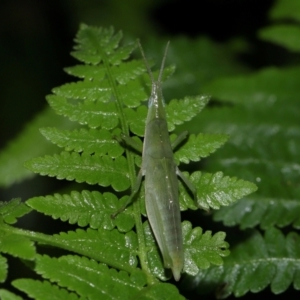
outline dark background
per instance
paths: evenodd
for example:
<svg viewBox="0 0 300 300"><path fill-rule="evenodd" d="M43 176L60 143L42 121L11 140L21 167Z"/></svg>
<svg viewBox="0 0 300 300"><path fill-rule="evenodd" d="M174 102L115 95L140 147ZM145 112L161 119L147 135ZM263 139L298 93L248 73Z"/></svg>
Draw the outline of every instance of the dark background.
<svg viewBox="0 0 300 300"><path fill-rule="evenodd" d="M250 40L259 47L259 43L255 37L257 29L268 23L267 13L274 1L268 0L261 1L247 0L200 0L201 6L195 6L196 1L166 1L123 1L113 0L95 1L80 1L62 0L58 1L36 0L1 0L0 5L0 52L1 92L0 144L1 148L21 130L24 124L46 105L45 96L50 93L52 88L71 79L62 71L63 67L71 65L75 62L69 54L73 45L73 41L80 22L84 22L90 25L105 26L113 25L116 30L122 30L125 35L147 39L150 35L165 36L185 35L191 37L206 35L214 40L224 42L235 36L243 36ZM260 53L259 61L264 61Z"/></svg>

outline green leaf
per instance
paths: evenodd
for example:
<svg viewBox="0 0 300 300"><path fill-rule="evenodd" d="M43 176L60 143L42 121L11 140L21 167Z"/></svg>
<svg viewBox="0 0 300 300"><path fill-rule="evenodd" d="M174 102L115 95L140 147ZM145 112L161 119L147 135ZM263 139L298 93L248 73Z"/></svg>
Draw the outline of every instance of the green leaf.
<svg viewBox="0 0 300 300"><path fill-rule="evenodd" d="M0 299L5 300L22 300L22 298L13 293L9 291L4 289L0 289Z"/></svg>
<svg viewBox="0 0 300 300"><path fill-rule="evenodd" d="M8 224L13 224L17 222L17 219L29 213L31 210L30 208L21 202L21 199L12 199L11 201L7 202L1 202L0 200L0 215L4 222Z"/></svg>
<svg viewBox="0 0 300 300"><path fill-rule="evenodd" d="M132 268L137 266L137 238L135 233L131 231L125 234L120 233L119 231L115 229L111 231L101 229L97 230L88 229L85 231L81 229L77 229L75 232L71 231L67 233L62 232L58 235L53 235L53 243L62 248L93 258L122 270L127 270L132 271Z"/></svg>
<svg viewBox="0 0 300 300"><path fill-rule="evenodd" d="M172 132L175 128L175 126L191 120L195 116L205 107L209 100L210 96L198 96L194 97L186 97L182 100L173 99L166 107L166 111L168 126L168 130Z"/></svg>
<svg viewBox="0 0 300 300"><path fill-rule="evenodd" d="M144 62L141 60L134 60L127 62L122 62L122 64L115 66L111 66L112 73L118 82L123 85L135 79L142 74L145 73L146 69ZM90 65L75 65L77 66L65 68L65 70L68 74L72 75L89 80L100 81L104 80L106 70L100 66Z"/></svg>
<svg viewBox="0 0 300 300"><path fill-rule="evenodd" d="M229 255L229 249L228 251L229 244L224 241L226 234L223 232L218 232L212 236L211 230L204 233L200 227L193 228L190 222L185 221L182 224L183 235L185 248L185 259L184 272L190 275L196 275L200 269L207 269L211 264L218 265L222 265L223 263L222 257L225 257Z"/></svg>
<svg viewBox="0 0 300 300"><path fill-rule="evenodd" d="M55 146L51 144L42 137L38 131L39 128L43 126L60 126L64 128L71 127L73 126L63 118L54 113L52 109L47 108L32 120L18 135L0 152L0 187L8 187L15 183L20 182L26 179L33 177L33 173L25 168L23 165L25 161L33 157L53 153L58 150Z"/></svg>
<svg viewBox="0 0 300 300"><path fill-rule="evenodd" d="M132 61L124 62L119 65L114 69L113 70L113 74L118 82L122 85L126 84L137 78L146 72L146 68L143 60L130 60Z"/></svg>
<svg viewBox="0 0 300 300"><path fill-rule="evenodd" d="M300 289L300 238L295 232L291 232L285 237L278 229L272 228L266 232L264 238L257 231L252 233L248 238L231 249L231 255L224 260L224 266L214 267L204 270L200 270L197 276L193 278L188 278L182 283L191 288L197 289L197 293L207 293L223 284L223 289L219 292L219 298L224 298L233 293L235 297L241 297L250 291L256 293L261 291L271 284L271 290L275 295L284 292L292 283L295 289Z"/></svg>
<svg viewBox="0 0 300 300"><path fill-rule="evenodd" d="M113 160L107 156L92 155L83 154L63 152L59 155L48 156L32 159L26 162L25 166L31 170L42 175L46 175L60 179L74 180L80 183L82 182L86 182L90 184L98 184L104 186L110 185L117 191L126 190L129 186L127 163L124 157L118 157Z"/></svg>
<svg viewBox="0 0 300 300"><path fill-rule="evenodd" d="M91 64L97 64L106 58L105 56L114 50L118 45L122 37L122 33L120 32L113 36L114 32L112 27L107 29L103 28L99 28L85 25L86 24L81 24L75 40L78 44L74 47L74 51L71 53L74 57L83 62Z"/></svg>
<svg viewBox="0 0 300 300"><path fill-rule="evenodd" d="M78 297L75 293L70 293L66 290L65 289L61 289L54 285L51 285L49 282L45 281L44 282L30 279L18 279L13 281L12 285L20 290L24 292L29 296L35 299L39 300L48 300L59 299L72 300L83 299Z"/></svg>
<svg viewBox="0 0 300 300"><path fill-rule="evenodd" d="M107 154L113 158L121 156L124 150L117 141L113 139L113 136L119 134L119 130L112 133L104 129L99 130L91 129L87 130L83 129L71 131L67 130L60 130L56 128L49 128L41 128L40 130L43 135L49 140L60 147L62 147L67 151L84 152L90 154L94 154L92 153L103 155Z"/></svg>
<svg viewBox="0 0 300 300"><path fill-rule="evenodd" d="M296 25L280 24L282 25L274 25L269 27L263 28L263 29L259 31L259 37L264 40L269 41L284 47L291 51L298 52L300 51L300 43L299 39L300 31L300 27Z"/></svg>
<svg viewBox="0 0 300 300"><path fill-rule="evenodd" d="M55 176L59 179L75 180L80 183L97 184L106 187L110 185L117 191L124 191L134 182L135 164L140 165L140 158L127 149L123 150L114 139L115 135L131 133L144 136L147 107L139 104L149 96L149 78L141 61L126 62L135 47L134 44L119 45L122 37L121 33L114 34L113 29L101 29L82 25L77 35L73 56L86 64L69 68L66 72L84 79L77 82L64 85L53 89L53 94L46 99L56 112L86 127L70 131L56 129L51 126L41 130L48 140L67 151L60 154L33 159L25 163L27 167L42 175ZM36 272L49 281L44 282L23 280L15 282L30 296L45 292L52 296L57 293L67 297L73 292L80 297L92 299L106 298L125 299L156 299L158 294L161 299L182 299L176 288L170 285L158 283L155 276L162 280L169 280L169 270L164 269L160 253L149 226L142 223L141 216L143 205L138 202L114 219L109 217L127 201L128 195L119 199L112 194L86 191L78 192L74 191L69 194L32 198L27 201L28 205L38 211L57 219L81 226L90 226L85 230L78 230L51 236L34 232L23 231L7 226L6 231L18 232L18 237L27 238L44 245L49 245L79 254L86 257L69 256L54 258L38 256L36 263ZM209 230L203 233L201 227L192 228L190 223L183 222L185 246L185 273L194 274L201 268L207 268L212 264L220 266L223 262L222 258L228 255L228 244L224 241L225 235L222 231L213 235ZM222 205L227 205L257 189L254 184L226 176L221 173L209 174L194 172L191 177L197 187L200 206L218 208ZM191 135L178 151L176 159L183 162L197 161L213 152L225 142L227 136L210 134L198 136ZM170 132L177 126L194 118L208 102L208 96L195 96L171 101L166 107ZM181 206L196 208L187 190L180 194ZM17 252L9 239L4 244L9 253ZM163 79L175 70L172 65L164 71ZM228 68L225 72L219 68L222 74L232 73ZM26 248L21 243L19 249ZM136 232L131 231L134 224ZM194 81L187 75L188 81ZM180 191L184 190L181 182ZM153 78L157 78L157 70Z"/></svg>
<svg viewBox="0 0 300 300"><path fill-rule="evenodd" d="M291 225L296 228L300 228L300 202L296 199L289 199L271 198L259 196L252 196L241 200L227 207L224 207L214 213L214 221L223 221L225 225L230 226L240 225L240 229L252 228L258 225L264 230L274 226L284 227Z"/></svg>
<svg viewBox="0 0 300 300"><path fill-rule="evenodd" d="M76 292L80 297L87 297L92 300L105 299L133 299L135 294L139 292L146 283L145 278L142 272L139 272L139 276L134 275L130 276L125 272L122 271L118 272L114 269L109 269L106 265L97 263L96 261L88 259L84 257L73 256L69 255L58 258L51 258L47 256L39 256L37 260L36 271L43 277L55 282L62 287L66 287L71 291Z"/></svg>
<svg viewBox="0 0 300 300"><path fill-rule="evenodd" d="M54 104L60 100L58 99L72 99L76 103L74 100L83 100L88 99L91 103L96 101L101 102L108 103L112 92L112 89L110 85L108 80L102 80L101 82L89 81L81 81L69 83L63 85L52 89L53 94L55 94L58 98L49 97L50 103Z"/></svg>
<svg viewBox="0 0 300 300"><path fill-rule="evenodd" d="M127 120L130 127L130 131L135 134L141 137L144 136L145 128L145 122L148 110L147 110L146 106L141 106L134 110L129 108L125 108L124 111Z"/></svg>
<svg viewBox="0 0 300 300"><path fill-rule="evenodd" d="M35 248L34 244L30 239L20 235L12 233L6 228L1 228L0 226L0 252L9 254L13 256L29 260L32 260L35 256Z"/></svg>
<svg viewBox="0 0 300 300"><path fill-rule="evenodd" d="M53 196L37 197L29 199L26 204L38 211L51 216L55 219L60 219L63 221L68 221L71 225L76 223L80 226L84 227L88 225L93 229L102 228L108 230L112 230L117 225L119 230L127 232L134 226L134 221L131 213L127 210L123 213L118 215L114 220L110 216L117 211L123 204L125 199L123 201L119 201L115 195L111 193L104 193L102 194L97 191L92 191L83 190L81 193L74 191L69 195L54 194Z"/></svg>
<svg viewBox="0 0 300 300"><path fill-rule="evenodd" d="M300 92L300 87L298 84L298 79L300 76L300 67L297 66L283 69L273 68L267 68L251 75L227 78L223 78L216 80L211 83L206 85L202 90L206 93L211 95L222 101L228 101L237 104L242 104L249 107L256 105L262 105L266 110L266 107L271 108L275 105L284 105L287 103L298 103L298 96ZM288 111L289 107L285 107Z"/></svg>
<svg viewBox="0 0 300 300"><path fill-rule="evenodd" d="M251 193L257 190L256 185L250 182L239 179L239 180L235 177L224 176L222 172L218 172L214 174L197 172L195 172L191 175L191 179L197 189L197 202L198 206L205 209L209 209L210 207L214 209L218 209L222 206L226 206ZM181 198L181 209L184 210L187 208L195 209L195 205L193 199L191 199L186 190L182 190L183 194Z"/></svg>
<svg viewBox="0 0 300 300"><path fill-rule="evenodd" d="M113 129L117 126L118 122L118 115L115 108L115 104L113 102L107 103L90 101L86 101L82 103L76 104L72 104L67 98L55 95L50 95L46 97L46 98L52 108L60 115L67 116L72 121L76 121L83 125L87 125L92 128L101 127L105 129Z"/></svg>
<svg viewBox="0 0 300 300"><path fill-rule="evenodd" d="M157 284L150 285L145 288L140 292L135 295L134 300L152 300L156 299L165 300L181 300L185 299L183 296L179 295L179 293L177 289L176 289L174 285L166 283L155 283Z"/></svg>
<svg viewBox="0 0 300 300"><path fill-rule="evenodd" d="M174 156L176 161L179 161L187 164L191 161L198 161L202 158L209 156L210 154L214 152L226 142L229 136L222 134L201 134L201 133L196 136L194 135L189 135L188 140L175 152Z"/></svg>
<svg viewBox="0 0 300 300"><path fill-rule="evenodd" d="M197 121L197 126L203 128L203 132L223 132L231 136L229 142L219 151L214 154L213 159L208 159L206 164L207 170L213 172L216 170L226 169L227 174L233 176L241 176L248 180L255 181L259 188L259 192L263 197L272 198L284 198L299 199L300 187L297 182L299 177L298 156L300 149L299 136L300 138L300 127L298 126L299 112L299 106L296 100L298 96L296 92L297 87L292 86L286 89L290 92L286 94L287 101L284 105L281 101L276 101L270 106L266 98L260 105L255 104L251 107L229 107L218 109L205 110Z"/></svg>
<svg viewBox="0 0 300 300"><path fill-rule="evenodd" d="M0 256L0 282L4 282L6 280L8 272L8 268L7 259L1 255ZM0 294L1 296L1 292Z"/></svg>
<svg viewBox="0 0 300 300"><path fill-rule="evenodd" d="M284 19L289 18L289 19L300 20L300 5L298 1L290 0L277 0L271 10L269 14L272 20Z"/></svg>

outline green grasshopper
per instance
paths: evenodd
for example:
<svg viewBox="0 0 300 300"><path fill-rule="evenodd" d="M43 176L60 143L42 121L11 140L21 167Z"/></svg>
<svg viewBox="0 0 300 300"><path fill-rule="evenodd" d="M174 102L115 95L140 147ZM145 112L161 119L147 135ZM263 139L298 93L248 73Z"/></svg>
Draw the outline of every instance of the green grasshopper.
<svg viewBox="0 0 300 300"><path fill-rule="evenodd" d="M180 209L179 198L179 188L177 175L181 178L194 195L196 195L196 190L192 183L180 172L174 160L173 153L173 149L183 141L187 137L187 132L183 132L171 145L167 124L165 109L165 105L162 93L162 76L169 43L167 44L162 62L158 79L155 81L140 43L139 44L140 49L152 83L152 88L150 97L148 103L148 113L146 121L142 158L142 165L131 194L126 203L125 207L131 202L139 190L143 175L145 178L145 202L148 219L157 242L164 262L164 267L171 269L175 280L179 281L184 263L183 239L182 234ZM122 207L115 215L123 209ZM130 143L127 138L127 143L132 144Z"/></svg>

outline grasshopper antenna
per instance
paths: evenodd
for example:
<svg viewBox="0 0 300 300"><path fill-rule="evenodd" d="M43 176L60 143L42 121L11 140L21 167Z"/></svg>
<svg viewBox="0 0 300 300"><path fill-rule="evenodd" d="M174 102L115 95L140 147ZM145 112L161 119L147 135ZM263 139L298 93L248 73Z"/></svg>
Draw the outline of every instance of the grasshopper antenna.
<svg viewBox="0 0 300 300"><path fill-rule="evenodd" d="M148 72L152 82L154 82L154 79L153 74L147 60L141 44L139 40L138 42L138 45L139 47L143 58ZM166 46L165 51L161 65L160 71L159 73L158 82L161 82L161 80L165 63L166 58L170 42L171 41L168 41Z"/></svg>
<svg viewBox="0 0 300 300"><path fill-rule="evenodd" d="M170 42L171 41L168 41L166 46L165 51L161 65L160 71L158 79L158 82L161 82L161 80L163 72L165 62L169 46Z"/></svg>
<svg viewBox="0 0 300 300"><path fill-rule="evenodd" d="M145 55L144 51L140 42L141 41L138 41L138 45L140 49L142 56L144 60L144 62L146 66L148 73L152 82L154 82L153 74L151 70Z"/></svg>

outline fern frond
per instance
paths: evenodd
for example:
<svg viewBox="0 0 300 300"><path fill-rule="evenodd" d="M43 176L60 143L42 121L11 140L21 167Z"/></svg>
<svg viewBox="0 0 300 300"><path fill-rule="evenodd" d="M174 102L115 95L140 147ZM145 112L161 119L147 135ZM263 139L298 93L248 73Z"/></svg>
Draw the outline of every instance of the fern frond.
<svg viewBox="0 0 300 300"><path fill-rule="evenodd" d="M41 281L29 279L18 279L13 281L12 285L25 293L32 298L38 300L50 300L57 299L74 300L78 300L83 299L78 297L75 293L71 293L69 292L65 289L59 288L55 285L51 284L47 281Z"/></svg>
<svg viewBox="0 0 300 300"><path fill-rule="evenodd" d="M218 79L206 85L203 89L204 92L212 95L218 99L224 101L228 101L232 103L244 105L250 107L254 105L265 107L272 107L276 100L276 105L286 105L286 103L298 103L298 96L300 91L300 87L297 83L300 75L300 66L282 69L273 67L267 68L250 75L235 77ZM286 120L276 120L279 121L289 121L288 119ZM273 117L269 113L267 117ZM261 111L267 113L264 109ZM277 114L281 112L277 110Z"/></svg>
<svg viewBox="0 0 300 300"><path fill-rule="evenodd" d="M236 175L243 176L243 178L257 182L260 192L264 197L285 198L299 199L299 187L297 183L299 178L298 157L300 146L298 142L300 135L300 129L298 125L298 106L290 104L288 108L282 109L273 107L269 108L265 107L260 109L255 108L249 109L239 107L208 110L204 111L201 115L201 119L197 120L197 126L203 126L205 132L219 131L230 134L231 138L221 151L214 154L214 159L209 161L208 167L211 171L225 168L228 175ZM233 116L232 121L228 122L229 116ZM211 119L215 120L209 123L207 123ZM256 117L252 118L255 112ZM268 110L268 113L263 111Z"/></svg>
<svg viewBox="0 0 300 300"><path fill-rule="evenodd" d="M191 161L198 161L202 158L209 156L210 154L214 152L226 142L229 136L222 134L198 134L197 136L190 134L186 142L174 153L175 160L188 164Z"/></svg>
<svg viewBox="0 0 300 300"><path fill-rule="evenodd" d="M28 238L14 232L13 227L8 226L7 224L13 224L17 222L17 219L29 213L31 209L23 203L22 203L20 199L14 199L9 202L0 202L0 253L6 253L16 257L31 260L34 258L36 252L34 242ZM0 255L0 282L6 280L7 270L7 266L6 259Z"/></svg>
<svg viewBox="0 0 300 300"><path fill-rule="evenodd" d="M122 33L120 32L114 35L114 30L112 27L108 28L101 28L89 26L81 24L78 32L75 39L77 43L74 47L74 50L71 54L78 60L88 64L97 64L106 59L105 55L112 52L118 45L122 37ZM99 49L105 49L102 53ZM110 60L114 61L113 59Z"/></svg>
<svg viewBox="0 0 300 300"><path fill-rule="evenodd" d="M81 155L77 153L62 152L60 155L47 156L33 159L26 162L25 166L33 171L42 175L55 176L59 179L75 180L78 182L86 182L90 184L98 184L103 186L107 186L111 185L116 191L126 190L129 186L127 163L123 156L115 158L114 160L107 156L103 156L95 155L91 156L84 153Z"/></svg>
<svg viewBox="0 0 300 300"><path fill-rule="evenodd" d="M300 51L300 41L299 43L300 28L298 25L288 24L278 24L280 25L275 25L264 28L259 32L259 37L264 40L269 41L284 47L291 51L298 52Z"/></svg>
<svg viewBox="0 0 300 300"><path fill-rule="evenodd" d="M86 101L82 103L75 105L68 101L68 99L64 97L55 95L48 95L47 99L50 105L58 114L69 117L70 121L76 121L80 124L87 125L92 128L101 127L105 129L113 129L117 126L118 122L118 115L115 108L115 104L113 102L107 103L90 101Z"/></svg>
<svg viewBox="0 0 300 300"><path fill-rule="evenodd" d="M109 102L112 91L109 81L104 79L100 82L96 81L79 81L65 84L59 87L53 88L52 91L57 97L61 97L72 100L84 100L88 99L88 101L92 102L97 100L101 102L107 103ZM51 105L53 101L49 95L47 98Z"/></svg>
<svg viewBox="0 0 300 300"><path fill-rule="evenodd" d="M214 213L214 221L223 221L225 225L230 226L239 225L241 229L252 228L258 225L264 230L274 226L284 227L291 225L296 228L300 228L300 202L296 199L290 199L270 198L259 196L250 196L227 207L223 207Z"/></svg>
<svg viewBox="0 0 300 300"><path fill-rule="evenodd" d="M292 0L287 1L283 0L280 0L275 2L275 3L272 7L269 13L270 18L273 20L281 20L292 19L296 21L300 19L299 7L299 3Z"/></svg>
<svg viewBox="0 0 300 300"><path fill-rule="evenodd" d="M139 136L144 136L145 128L145 121L147 114L147 107L145 106L141 106L134 110L130 108L125 108L124 111L127 121L128 119L128 123L131 132Z"/></svg>
<svg viewBox="0 0 300 300"><path fill-rule="evenodd" d="M197 126L202 126L204 131L220 131L231 135L229 143L222 148L222 152L214 154L214 159L209 161L208 168L212 170L225 169L229 175L240 175L246 179L256 181L259 188L259 195L244 200L229 207L223 208L215 214L215 220L223 220L226 225L239 225L243 228L253 227L259 224L264 229L274 225L285 226L292 224L298 229L299 223L297 214L300 191L298 182L300 174L299 170L298 155L300 148L299 139L300 135L299 118L299 86L296 82L300 75L300 68L297 66L284 69L269 68L249 76L221 79L216 81L210 85L211 89L206 91L223 101L228 100L235 103L234 107L215 108L210 110L205 110L197 122Z"/></svg>
<svg viewBox="0 0 300 300"><path fill-rule="evenodd" d="M224 266L212 267L206 270L200 270L197 276L193 279L187 277L185 284L192 286L197 289L198 293L203 293L208 292L218 287L222 287L218 298L224 298L228 296L232 293L237 297L241 297L250 291L256 293L261 291L270 285L271 290L275 295L284 292L292 283L295 289L300 289L300 239L298 234L291 232L285 237L278 229L274 228L267 230L264 237L256 231L246 240L242 243L232 248L230 256L224 260ZM196 285L201 282L198 290Z"/></svg>
<svg viewBox="0 0 300 300"><path fill-rule="evenodd" d="M300 50L299 38L300 30L299 24L296 22L300 20L299 9L299 4L294 1L281 1L276 1L269 14L270 19L276 23L262 29L258 33L258 35L261 39L272 42L286 48L291 51L299 52ZM283 23L286 19L294 21L296 23L288 22ZM278 22L283 22L281 24Z"/></svg>
<svg viewBox="0 0 300 300"><path fill-rule="evenodd" d="M62 147L67 151L71 151L82 152L83 150L87 153L94 154L92 153L103 155L107 154L113 158L121 156L124 150L117 141L113 139L113 135L119 135L121 131L117 130L112 133L104 129L97 130L91 129L83 129L71 131L67 130L62 130L55 128L49 128L41 128L40 130L43 135L49 140L60 147Z"/></svg>
<svg viewBox="0 0 300 300"><path fill-rule="evenodd" d="M31 209L23 203L22 204L21 199L12 199L11 201L7 202L1 202L0 200L0 219L4 221L5 223L9 224L13 224L17 222L17 218L19 218L27 214L31 211Z"/></svg>
<svg viewBox="0 0 300 300"><path fill-rule="evenodd" d="M88 295L90 299L109 299L113 298L132 299L157 299L157 295L159 299L183 299L179 294L177 289L173 285L157 283L146 288L144 286L146 282L145 277L142 272L137 271L129 277L125 272L117 272L102 264L99 264L92 260L75 256L67 256L56 259L45 256L38 256L36 271L44 277L55 282L62 287L66 287L70 290L75 292L83 297ZM13 283L16 287L20 288L19 279ZM32 288L34 288L34 284L32 281ZM37 287L41 285L39 283Z"/></svg>
<svg viewBox="0 0 300 300"><path fill-rule="evenodd" d="M136 298L134 299L149 300L153 299L172 300L174 299L179 300L183 300L186 298L182 296L181 296L178 291L176 287L174 285L166 283L155 283L155 284L148 286L136 294Z"/></svg>
<svg viewBox="0 0 300 300"><path fill-rule="evenodd" d="M75 126L65 121L65 119L57 115L51 108L47 108L37 116L27 125L25 127L14 140L9 143L0 153L0 187L8 187L15 183L20 182L26 179L33 177L33 173L25 168L23 167L24 162L33 157L53 153L57 151L57 147L45 140L38 131L42 126L60 126L63 128L71 128Z"/></svg>
<svg viewBox="0 0 300 300"><path fill-rule="evenodd" d="M171 101L166 107L166 111L168 126L168 130L173 132L175 126L191 120L194 117L200 113L202 109L206 106L210 98L209 96L196 96L194 97L186 97L182 100L179 101L175 99Z"/></svg>
<svg viewBox="0 0 300 300"><path fill-rule="evenodd" d="M132 273L137 265L137 246L138 246L136 234L132 231L130 231L124 234L115 229L110 231L108 230L93 230L89 228L86 230L78 229L75 231L70 231L67 233L62 232L58 235L54 235L51 241L52 244L64 249L93 258L108 265L121 270L125 270Z"/></svg>
<svg viewBox="0 0 300 300"><path fill-rule="evenodd" d="M25 259L30 260L34 259L36 253L35 248L34 242L30 240L30 239L20 235L16 234L15 234L9 230L9 228L0 226L0 252L9 254L13 256Z"/></svg>
<svg viewBox="0 0 300 300"><path fill-rule="evenodd" d="M197 205L207 210L210 208L218 209L222 206L226 206L247 195L257 190L257 186L250 182L239 179L235 177L224 176L222 172L218 172L214 174L198 172L194 172L190 178L194 184L197 189ZM181 209L184 210L188 208L193 209L198 209L195 205L194 201L187 192L186 189L180 189L181 193Z"/></svg>
<svg viewBox="0 0 300 300"><path fill-rule="evenodd" d="M144 62L140 60L131 60L133 61L124 62L116 66L111 66L115 78L119 83L123 85L127 83L141 75L146 71ZM89 65L75 65L77 66L69 67L64 69L68 74L82 78L88 80L102 81L104 78L106 73L105 68L101 68L101 66Z"/></svg>
<svg viewBox="0 0 300 300"><path fill-rule="evenodd" d="M90 260L84 257L72 256L71 255L58 258L52 258L45 256L37 256L36 269L37 273L43 277L57 283L60 287L65 287L83 297L87 296L91 299L99 300L99 298L104 299L120 298L125 299L133 299L135 294L139 292L146 283L145 277L142 272L135 271L137 273L130 276L125 272L122 271L118 272L113 269L109 269L105 264L100 264L93 260Z"/></svg>
<svg viewBox="0 0 300 300"><path fill-rule="evenodd" d="M203 230L199 227L193 228L190 222L185 221L182 225L184 241L185 243L185 261L186 259L184 270L187 274L196 275L200 269L207 269L211 264L216 265L222 265L223 261L222 257L225 257L229 255L229 249L228 251L229 244L224 241L226 234L223 232L217 232L212 236L211 231L207 231L203 233Z"/></svg>
<svg viewBox="0 0 300 300"><path fill-rule="evenodd" d="M71 225L76 223L80 226L84 227L88 225L94 229L102 228L106 230L112 230L116 225L121 232L128 232L134 225L134 221L132 215L126 211L112 220L111 215L117 211L122 206L126 199L117 199L116 195L109 193L104 193L102 194L97 191L89 191L85 190L80 193L76 191L72 191L70 195L66 194L64 195L58 194L50 195L43 197L35 197L30 199L26 202L30 207L55 219L59 218L63 221L68 221Z"/></svg>
<svg viewBox="0 0 300 300"><path fill-rule="evenodd" d="M0 254L0 282L2 283L6 280L8 271L8 266L7 259ZM0 294L1 296L1 291Z"/></svg>
<svg viewBox="0 0 300 300"><path fill-rule="evenodd" d="M134 138L141 144L140 138L144 136L147 107L139 104L149 96L144 85L149 84L149 76L144 74L145 69L138 60L133 63L125 62L135 47L134 43L120 47L121 33L114 34L112 29L100 29L82 25L77 36L74 56L86 65L68 68L67 72L84 80L54 88L53 94L47 97L48 102L57 113L88 127L83 129L71 131L64 131L48 127L41 130L47 139L66 150L60 154L32 159L26 163L26 167L37 173L90 184L98 184L105 187L111 185L115 191L124 191L134 182L135 164L139 165L141 161L131 149L125 148L125 153L113 137L121 132L128 135L130 128L131 133L140 136ZM149 226L142 223L141 214L144 204L135 201L133 208L118 216L114 220L109 217L121 207L128 197L119 198L109 193L104 193L83 191L82 193L72 192L68 195L59 195L31 198L27 202L30 207L51 217L89 228L52 236L38 234L31 234L34 241L55 246L97 260L105 265L83 258L73 256L57 259L37 257L37 272L47 279L80 295L97 295L108 292L99 284L99 278L103 276L103 286L113 286L117 282L126 289L133 278L139 282L128 294L144 294L146 299L156 292L151 284L155 284L157 280L155 276L163 280L168 279L160 254ZM184 272L195 275L200 268L208 268L210 264L222 265L222 257L229 255L228 244L224 241L225 235L222 231L212 235L210 231L203 233L201 228L193 228L189 222L183 222L183 228L185 247L185 261ZM227 205L256 190L255 184L225 176L220 172L213 174L196 172L191 175L191 180L195 183L198 193L198 206L217 209L222 205ZM226 141L227 136L208 134L189 137L176 154L176 161L181 162L197 161L213 152ZM188 121L197 115L209 101L207 96L186 97L182 100L172 100L166 107L167 118L170 132L174 130L176 126ZM180 193L181 209L197 209L186 189ZM91 279L84 288L72 281L75 276L82 283L80 271L88 269L92 270ZM57 275L47 265L43 270L39 268L42 261L62 266L62 273ZM167 77L174 71L174 67L165 68L163 78ZM94 290L85 289L95 285L95 279L98 283ZM136 233L131 230L135 224ZM145 283L150 285L144 290ZM180 191L184 190L181 182ZM68 266L63 271L65 262ZM136 274L143 274L141 278ZM155 78L157 71L153 73Z"/></svg>
<svg viewBox="0 0 300 300"><path fill-rule="evenodd" d="M22 300L22 298L15 294L9 291L4 289L0 289L0 299L5 300Z"/></svg>

